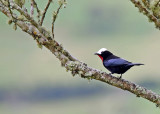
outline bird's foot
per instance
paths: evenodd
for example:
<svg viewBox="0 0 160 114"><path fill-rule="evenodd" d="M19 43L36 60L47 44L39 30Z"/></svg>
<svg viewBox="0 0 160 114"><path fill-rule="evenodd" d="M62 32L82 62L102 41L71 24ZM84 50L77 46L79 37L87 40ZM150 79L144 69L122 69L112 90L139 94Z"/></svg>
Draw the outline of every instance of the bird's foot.
<svg viewBox="0 0 160 114"><path fill-rule="evenodd" d="M110 76L112 76L112 73L109 73Z"/></svg>
<svg viewBox="0 0 160 114"><path fill-rule="evenodd" d="M118 79L118 80L122 78L122 73L119 78Z"/></svg>

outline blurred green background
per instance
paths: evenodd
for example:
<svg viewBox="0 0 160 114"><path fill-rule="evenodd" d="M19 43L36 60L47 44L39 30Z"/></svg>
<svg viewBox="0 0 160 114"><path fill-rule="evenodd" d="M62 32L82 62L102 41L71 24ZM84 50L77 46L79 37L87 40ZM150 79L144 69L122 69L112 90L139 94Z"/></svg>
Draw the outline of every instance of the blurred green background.
<svg viewBox="0 0 160 114"><path fill-rule="evenodd" d="M0 11L0 90L0 113L3 114L152 114L158 114L160 111L154 104L142 98L138 98L134 95L126 91L124 91L101 82L93 80L89 82L87 80L79 78L78 76L72 77L70 73L66 72L64 68L61 67L60 63L54 55L44 48L42 50L38 48L36 43L33 38L19 29L16 31L13 30L13 25L7 25L7 19ZM155 27L153 23L149 23L147 17L139 13L137 8L128 0L119 1L115 0L68 0L67 8L61 10L55 25L55 34L56 40L63 44L64 47L75 57L93 67L108 72L103 66L100 59L96 56L93 55L93 53L104 47L111 51L115 54L130 61L144 63L146 66L135 67L131 69L123 75L124 79L131 81L153 90L157 93L160 93L160 82L159 84L160 74L159 66L160 60L160 44L160 32ZM44 26L51 30L52 10L57 6L52 6L46 16ZM40 9L44 9L45 4L47 4L47 1L39 1L38 2Z"/></svg>

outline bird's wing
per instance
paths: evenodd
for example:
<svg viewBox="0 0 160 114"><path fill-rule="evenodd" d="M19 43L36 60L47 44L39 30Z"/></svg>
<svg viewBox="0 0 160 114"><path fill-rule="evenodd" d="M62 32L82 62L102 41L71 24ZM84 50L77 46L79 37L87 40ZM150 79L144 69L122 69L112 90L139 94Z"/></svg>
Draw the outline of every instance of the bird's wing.
<svg viewBox="0 0 160 114"><path fill-rule="evenodd" d="M118 59L112 59L105 61L104 60L104 65L107 66L114 66L127 65L132 63L130 62L129 62L121 58L116 58Z"/></svg>

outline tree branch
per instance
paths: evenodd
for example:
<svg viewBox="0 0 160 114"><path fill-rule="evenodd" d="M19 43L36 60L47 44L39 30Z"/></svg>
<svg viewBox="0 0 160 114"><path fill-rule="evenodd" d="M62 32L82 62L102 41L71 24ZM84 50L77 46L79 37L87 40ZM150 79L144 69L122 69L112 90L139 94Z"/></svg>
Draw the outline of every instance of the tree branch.
<svg viewBox="0 0 160 114"><path fill-rule="evenodd" d="M8 3L8 7L12 18L14 21L14 18L10 7L10 3L9 0L7 0Z"/></svg>
<svg viewBox="0 0 160 114"><path fill-rule="evenodd" d="M106 73L101 71L87 66L88 65L78 60L71 55L68 51L64 49L62 45L61 45L54 39L47 39L52 36L45 30L47 29L43 29L43 27L38 24L28 13L24 11L19 7L15 4L14 3L12 4L15 9L16 10L26 17L26 18L28 21L27 22L20 20L17 19L17 20L16 24L25 32L31 35L35 40L39 42L53 53L60 61L62 66L66 68L67 71L71 71L71 73L74 77L74 75L78 75L83 78L86 78L90 80L93 79L101 81L113 86L126 90L134 94L138 97L141 97L146 99L154 103L158 106L160 105L160 95L149 90L136 84L131 82L124 79L119 79ZM17 16L17 15L13 13L11 14L8 7L3 4L0 1L0 11L5 15L10 18L13 16L15 19ZM137 6L139 7L139 2ZM133 1L135 0L131 0ZM47 32L47 36L46 34Z"/></svg>
<svg viewBox="0 0 160 114"><path fill-rule="evenodd" d="M36 4L35 0L31 0L31 1L35 7L37 11L38 16L37 14L37 16L39 24L40 22L40 17L41 13L40 15L41 12L38 7L37 2Z"/></svg>
<svg viewBox="0 0 160 114"><path fill-rule="evenodd" d="M48 2L43 12L42 17L40 23L41 27L42 26L45 16L46 13L49 7L51 2L52 2L52 0L48 0Z"/></svg>
<svg viewBox="0 0 160 114"><path fill-rule="evenodd" d="M147 16L150 22L154 22L156 27L156 28L160 29L160 2L159 4L160 1L158 0L131 0L131 1L135 6L136 7L138 8L140 12L144 14L146 16Z"/></svg>
<svg viewBox="0 0 160 114"><path fill-rule="evenodd" d="M59 5L59 6L56 11L53 12L53 16L52 25L52 35L54 39L54 25L57 18L59 12L63 5L64 4L60 2Z"/></svg>

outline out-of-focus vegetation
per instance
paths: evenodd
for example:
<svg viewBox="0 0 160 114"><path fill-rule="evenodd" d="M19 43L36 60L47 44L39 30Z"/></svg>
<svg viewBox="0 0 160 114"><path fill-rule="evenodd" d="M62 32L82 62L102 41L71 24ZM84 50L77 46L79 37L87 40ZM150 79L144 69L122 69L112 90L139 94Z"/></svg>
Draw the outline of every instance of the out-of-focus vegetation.
<svg viewBox="0 0 160 114"><path fill-rule="evenodd" d="M3 114L69 114L107 114L105 113L114 114L157 114L160 110L154 106L154 104L141 98L138 98L128 92L110 86L104 83L92 80L90 81L82 79L77 76L73 77L60 66L60 62L47 49L43 48L42 50L38 48L35 41L28 35L20 30L15 31L7 24L7 18L0 12L0 91L0 113ZM103 46L117 55L134 62L144 63L146 66L136 67L133 68L123 75L124 78L144 86L158 93L160 92L160 82L159 84L160 74L159 65L160 51L159 39L160 34L153 24L148 22L147 18L138 12L138 11L130 1L126 0L122 1L112 0L79 0L81 1L73 0L68 0L67 8L62 9L55 25L56 29L56 40L62 43L67 50L74 56L80 60L85 62L90 66L108 72L103 66L100 59L92 54ZM49 30L51 27L52 11L48 11L44 24ZM47 2L38 0L38 3L41 9L44 9L44 5ZM56 7L50 7L50 10L54 9Z"/></svg>

